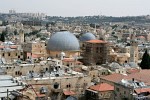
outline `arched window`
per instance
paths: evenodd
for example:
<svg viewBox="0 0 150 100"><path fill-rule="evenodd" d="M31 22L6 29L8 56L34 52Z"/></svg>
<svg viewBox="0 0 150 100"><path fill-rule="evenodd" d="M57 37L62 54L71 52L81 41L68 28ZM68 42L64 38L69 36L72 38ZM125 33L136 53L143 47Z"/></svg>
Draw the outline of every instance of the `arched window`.
<svg viewBox="0 0 150 100"><path fill-rule="evenodd" d="M48 68L46 68L46 71L48 71Z"/></svg>
<svg viewBox="0 0 150 100"><path fill-rule="evenodd" d="M8 56L10 56L10 53L8 53Z"/></svg>
<svg viewBox="0 0 150 100"><path fill-rule="evenodd" d="M58 82L54 83L54 89L58 89L59 88L59 84L57 83Z"/></svg>
<svg viewBox="0 0 150 100"><path fill-rule="evenodd" d="M17 75L18 74L16 70L15 75Z"/></svg>

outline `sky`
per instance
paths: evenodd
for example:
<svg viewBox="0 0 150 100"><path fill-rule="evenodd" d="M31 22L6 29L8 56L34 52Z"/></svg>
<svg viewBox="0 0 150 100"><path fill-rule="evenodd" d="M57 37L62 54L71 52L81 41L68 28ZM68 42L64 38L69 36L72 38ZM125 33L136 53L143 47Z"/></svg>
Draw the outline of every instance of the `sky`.
<svg viewBox="0 0 150 100"><path fill-rule="evenodd" d="M0 0L0 12L5 13L12 9L16 10L16 12L23 12L44 13L50 16L90 16L97 15L116 16L129 16L146 15L150 15L150 0Z"/></svg>

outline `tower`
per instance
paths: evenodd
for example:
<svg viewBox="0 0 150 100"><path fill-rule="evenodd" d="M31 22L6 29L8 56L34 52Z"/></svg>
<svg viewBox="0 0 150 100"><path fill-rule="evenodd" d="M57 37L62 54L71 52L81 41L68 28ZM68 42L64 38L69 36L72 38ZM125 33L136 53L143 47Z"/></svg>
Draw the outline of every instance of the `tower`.
<svg viewBox="0 0 150 100"><path fill-rule="evenodd" d="M24 31L25 30L21 29L19 31L20 42L21 44L24 43Z"/></svg>
<svg viewBox="0 0 150 100"><path fill-rule="evenodd" d="M130 52L130 62L133 62L138 63L138 53L139 55L138 48L138 43L134 40L131 41Z"/></svg>

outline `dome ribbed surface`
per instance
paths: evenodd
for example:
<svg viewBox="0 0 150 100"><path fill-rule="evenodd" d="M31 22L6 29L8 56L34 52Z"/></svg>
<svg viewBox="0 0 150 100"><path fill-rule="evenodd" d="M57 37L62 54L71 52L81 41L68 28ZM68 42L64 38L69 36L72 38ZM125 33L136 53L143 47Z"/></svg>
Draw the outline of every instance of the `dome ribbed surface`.
<svg viewBox="0 0 150 100"><path fill-rule="evenodd" d="M48 42L47 49L53 51L75 51L79 50L79 42L77 38L71 33L67 31L62 31L64 32L58 32L51 36L51 37Z"/></svg>

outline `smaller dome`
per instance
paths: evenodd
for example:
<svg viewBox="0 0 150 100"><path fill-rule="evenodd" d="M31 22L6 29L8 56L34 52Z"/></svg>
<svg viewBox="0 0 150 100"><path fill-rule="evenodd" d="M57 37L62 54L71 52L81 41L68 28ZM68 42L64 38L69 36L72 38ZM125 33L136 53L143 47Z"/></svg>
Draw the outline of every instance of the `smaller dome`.
<svg viewBox="0 0 150 100"><path fill-rule="evenodd" d="M85 42L83 41L95 40L97 38L91 33L85 33L81 35L79 39L80 41Z"/></svg>

